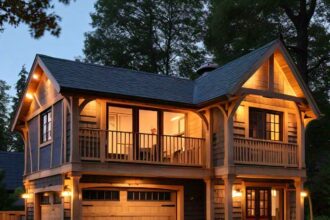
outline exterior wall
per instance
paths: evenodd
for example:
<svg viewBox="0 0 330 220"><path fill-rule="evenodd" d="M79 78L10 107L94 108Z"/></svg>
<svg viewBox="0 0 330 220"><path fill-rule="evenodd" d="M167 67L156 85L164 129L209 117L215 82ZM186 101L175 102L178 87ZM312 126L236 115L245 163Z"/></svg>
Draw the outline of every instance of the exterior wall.
<svg viewBox="0 0 330 220"><path fill-rule="evenodd" d="M212 152L213 166L222 166L224 163L224 156L225 158L224 151L224 119L223 115L219 109L213 107L212 112L212 119L213 117L212 126L213 130L212 139Z"/></svg>

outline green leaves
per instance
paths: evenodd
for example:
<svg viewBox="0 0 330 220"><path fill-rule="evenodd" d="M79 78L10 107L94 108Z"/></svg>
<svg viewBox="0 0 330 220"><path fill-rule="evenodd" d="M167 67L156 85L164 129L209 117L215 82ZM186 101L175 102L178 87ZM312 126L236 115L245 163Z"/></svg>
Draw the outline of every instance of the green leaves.
<svg viewBox="0 0 330 220"><path fill-rule="evenodd" d="M205 53L204 48L198 45L202 44L205 28L204 24L206 17L205 5L206 1L178 0L165 1L165 0L128 1L118 0L99 0L95 5L96 12L92 15L92 25L95 30L86 34L85 46L84 51L87 61L110 65L125 67L149 72L188 77L192 76L194 71L203 61Z"/></svg>
<svg viewBox="0 0 330 220"><path fill-rule="evenodd" d="M0 32L4 30L3 27L6 23L13 26L17 27L20 23L24 23L28 25L30 29L31 36L35 38L39 38L44 35L45 31L49 31L53 36L59 36L61 29L58 23L60 21L60 17L53 12L54 5L52 4L52 0L0 0ZM60 3L68 4L71 0L59 0Z"/></svg>

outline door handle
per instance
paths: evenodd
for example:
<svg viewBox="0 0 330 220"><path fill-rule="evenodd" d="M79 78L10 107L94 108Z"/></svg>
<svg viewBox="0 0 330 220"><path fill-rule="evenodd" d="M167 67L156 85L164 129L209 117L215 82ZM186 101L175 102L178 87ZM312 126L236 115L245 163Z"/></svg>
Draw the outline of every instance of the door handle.
<svg viewBox="0 0 330 220"><path fill-rule="evenodd" d="M173 204L162 204L161 207L175 207L175 205Z"/></svg>

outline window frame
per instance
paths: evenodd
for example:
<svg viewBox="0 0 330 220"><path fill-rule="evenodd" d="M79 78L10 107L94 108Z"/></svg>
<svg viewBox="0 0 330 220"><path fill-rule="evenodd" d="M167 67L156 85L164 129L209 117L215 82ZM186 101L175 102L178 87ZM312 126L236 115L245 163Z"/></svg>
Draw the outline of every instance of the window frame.
<svg viewBox="0 0 330 220"><path fill-rule="evenodd" d="M40 112L40 121L39 125L40 131L40 137L39 139L42 146L46 143L48 143L52 141L53 139L53 116L52 107L50 107L42 112L41 114ZM45 124L45 118L47 122Z"/></svg>
<svg viewBox="0 0 330 220"><path fill-rule="evenodd" d="M262 140L271 141L283 142L284 138L284 133L283 135L284 130L283 125L284 127L283 120L283 116L284 116L283 112L266 109L259 108L253 107L249 107L249 116L248 120L249 124L248 128L249 130L248 134L250 138ZM262 122L259 122L262 124L262 128L258 127L256 136L253 135L253 127L252 127L255 123L259 121L256 117L256 113L259 113L261 116ZM279 117L279 121L278 123L274 122L268 122L267 119L267 114L280 116ZM274 125L279 124L279 130L278 132L270 130L267 129L267 124L271 124L270 126ZM279 135L279 139L277 140L272 140L271 138L271 134L272 132L280 134ZM260 130L262 133L261 137L260 135ZM260 127L260 124L255 125ZM268 133L270 133L270 135L268 138ZM253 116L255 117L250 117Z"/></svg>

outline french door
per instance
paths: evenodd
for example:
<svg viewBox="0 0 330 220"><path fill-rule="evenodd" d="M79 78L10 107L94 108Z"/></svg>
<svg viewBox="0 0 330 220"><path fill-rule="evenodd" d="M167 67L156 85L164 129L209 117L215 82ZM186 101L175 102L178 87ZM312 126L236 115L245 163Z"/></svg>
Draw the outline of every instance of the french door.
<svg viewBox="0 0 330 220"><path fill-rule="evenodd" d="M270 220L272 219L271 198L271 188L247 188L246 191L246 219L251 220Z"/></svg>

